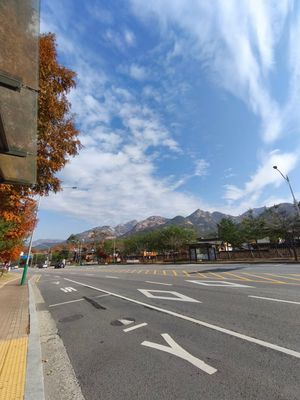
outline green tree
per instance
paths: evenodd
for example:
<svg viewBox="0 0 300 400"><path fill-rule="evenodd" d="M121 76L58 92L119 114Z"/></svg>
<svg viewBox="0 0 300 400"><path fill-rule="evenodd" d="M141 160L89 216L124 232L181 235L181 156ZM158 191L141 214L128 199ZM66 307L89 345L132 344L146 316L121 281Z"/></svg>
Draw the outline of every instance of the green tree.
<svg viewBox="0 0 300 400"><path fill-rule="evenodd" d="M225 242L229 243L234 247L240 247L242 244L244 240L242 236L242 233L240 228L239 225L234 222L233 222L231 218L224 218L219 222L218 227L218 235L219 239Z"/></svg>
<svg viewBox="0 0 300 400"><path fill-rule="evenodd" d="M196 233L194 230L174 225L163 229L159 233L159 241L161 246L165 251L169 251L172 253L174 262L176 261L176 257L178 253L186 249L188 243L196 239Z"/></svg>
<svg viewBox="0 0 300 400"><path fill-rule="evenodd" d="M257 240L266 237L266 222L264 218L259 216L254 218L253 211L249 209L248 215L247 217L243 219L240 225L240 231L241 237L244 241L248 243L248 244L253 241L257 244Z"/></svg>

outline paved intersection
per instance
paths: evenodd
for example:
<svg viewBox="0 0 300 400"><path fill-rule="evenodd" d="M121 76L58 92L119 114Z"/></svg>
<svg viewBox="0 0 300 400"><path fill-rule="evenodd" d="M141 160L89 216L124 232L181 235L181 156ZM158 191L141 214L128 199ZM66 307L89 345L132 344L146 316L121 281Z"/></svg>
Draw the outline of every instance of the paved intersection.
<svg viewBox="0 0 300 400"><path fill-rule="evenodd" d="M201 399L280 399L299 400L300 386L300 342L299 338L300 302L299 288L300 280L300 266L296 265L240 265L169 265L159 269L157 265L133 266L93 266L42 271L38 285L45 300L46 305L57 325L86 399Z"/></svg>

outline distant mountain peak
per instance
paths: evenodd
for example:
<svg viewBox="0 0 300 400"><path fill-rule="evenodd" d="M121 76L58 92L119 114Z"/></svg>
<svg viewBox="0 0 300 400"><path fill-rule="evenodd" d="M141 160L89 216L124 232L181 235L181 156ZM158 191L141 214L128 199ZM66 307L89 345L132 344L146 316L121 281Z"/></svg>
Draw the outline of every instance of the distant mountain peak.
<svg viewBox="0 0 300 400"><path fill-rule="evenodd" d="M126 237L131 235L163 228L173 225L177 225L187 228L192 228L196 230L197 234L204 237L209 234L212 234L217 232L219 222L224 218L230 218L236 222L240 222L249 216L249 210L238 216L232 216L218 211L210 212L198 209L186 217L178 215L172 219L153 215L141 221L133 220L123 224L119 224L114 227L106 225L104 226L99 226L84 232L76 234L77 237L88 242L95 240L117 237ZM287 203L282 203L268 208L275 209L288 215L295 214L295 209L293 204ZM46 239L42 240L38 240L34 242L34 247L38 247L40 245L47 248L63 242L62 240L50 239ZM256 217L264 213L267 207L260 207L252 209L253 216Z"/></svg>

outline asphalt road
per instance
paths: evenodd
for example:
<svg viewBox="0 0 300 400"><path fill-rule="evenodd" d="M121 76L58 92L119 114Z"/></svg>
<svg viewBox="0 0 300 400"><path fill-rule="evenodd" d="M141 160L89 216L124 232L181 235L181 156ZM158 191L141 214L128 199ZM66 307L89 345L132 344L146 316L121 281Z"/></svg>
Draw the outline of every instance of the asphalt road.
<svg viewBox="0 0 300 400"><path fill-rule="evenodd" d="M56 323L86 400L111 399L177 399L234 400L249 399L274 400L279 399L300 400L300 265L202 265L197 265L139 266L102 266L68 267L63 270L50 269L37 271L41 276L38 286Z"/></svg>

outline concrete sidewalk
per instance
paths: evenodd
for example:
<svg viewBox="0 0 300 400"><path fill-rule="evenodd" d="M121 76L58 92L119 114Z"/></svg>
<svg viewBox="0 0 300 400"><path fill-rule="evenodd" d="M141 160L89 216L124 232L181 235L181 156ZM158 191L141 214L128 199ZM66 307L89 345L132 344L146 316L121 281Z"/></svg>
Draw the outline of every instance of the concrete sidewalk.
<svg viewBox="0 0 300 400"><path fill-rule="evenodd" d="M29 310L28 289L27 285L20 286L20 276L0 287L0 400L23 399L24 394L26 371L26 362L28 342L29 324Z"/></svg>

